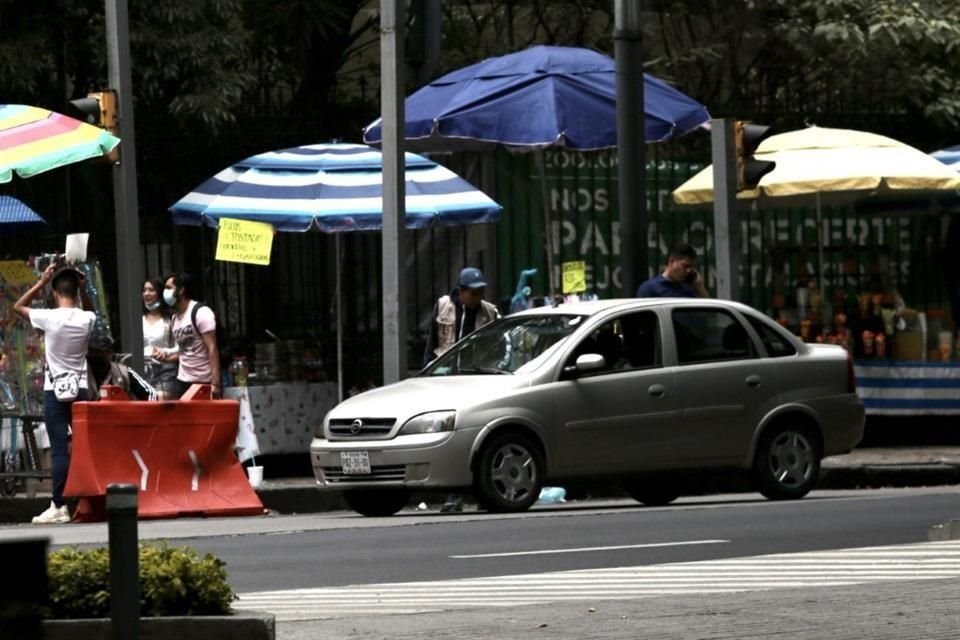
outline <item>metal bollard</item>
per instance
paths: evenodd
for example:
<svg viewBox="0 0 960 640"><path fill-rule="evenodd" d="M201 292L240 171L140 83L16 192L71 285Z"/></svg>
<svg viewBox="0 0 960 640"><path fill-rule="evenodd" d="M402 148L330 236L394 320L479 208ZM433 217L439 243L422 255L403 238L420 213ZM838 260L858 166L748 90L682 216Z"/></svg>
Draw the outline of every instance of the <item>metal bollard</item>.
<svg viewBox="0 0 960 640"><path fill-rule="evenodd" d="M137 640L139 636L139 598L140 592L138 562L137 491L137 486L130 484L110 484L107 488L106 505L108 524L110 572L111 624L111 637L115 640Z"/></svg>
<svg viewBox="0 0 960 640"><path fill-rule="evenodd" d="M48 604L47 550L48 538L15 540L0 543L0 558L3 558L5 579L0 582L0 638L11 639L35 640L43 637L42 620L44 606Z"/></svg>

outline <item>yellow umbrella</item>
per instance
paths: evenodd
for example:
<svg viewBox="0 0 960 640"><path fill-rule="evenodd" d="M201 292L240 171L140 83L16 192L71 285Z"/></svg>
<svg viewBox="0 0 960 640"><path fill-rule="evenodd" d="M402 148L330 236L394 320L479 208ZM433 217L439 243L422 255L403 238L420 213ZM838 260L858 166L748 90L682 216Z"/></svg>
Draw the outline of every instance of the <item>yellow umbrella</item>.
<svg viewBox="0 0 960 640"><path fill-rule="evenodd" d="M759 145L754 156L757 160L770 160L776 163L775 169L761 178L757 188L737 193L739 206L763 208L802 206L815 206L817 219L819 261L823 263L821 208L823 204L840 205L862 200L932 200L953 196L960 190L960 174L922 151L886 136L854 130L813 127L771 136ZM713 203L713 169L711 165L673 191L674 202L681 205L703 206Z"/></svg>
<svg viewBox="0 0 960 640"><path fill-rule="evenodd" d="M738 200L748 202L759 198L758 206L798 206L822 204L842 204L874 196L904 197L914 199L927 195L933 197L948 195L944 193L960 190L960 174L920 150L888 137L863 131L814 127L771 136L760 144L754 156L757 160L773 160L777 167L761 179L757 189L737 193ZM674 202L683 205L705 205L713 202L712 166L698 173L673 192Z"/></svg>

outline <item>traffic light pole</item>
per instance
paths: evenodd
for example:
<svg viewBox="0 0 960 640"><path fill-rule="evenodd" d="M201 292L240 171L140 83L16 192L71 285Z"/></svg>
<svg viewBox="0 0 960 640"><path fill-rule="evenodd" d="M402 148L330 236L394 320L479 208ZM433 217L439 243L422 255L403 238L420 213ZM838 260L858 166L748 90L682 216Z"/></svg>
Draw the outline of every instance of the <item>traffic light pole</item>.
<svg viewBox="0 0 960 640"><path fill-rule="evenodd" d="M406 378L407 360L407 334L403 261L407 254L405 224L404 96L402 92L404 73L403 34L406 2L399 0L380 0L381 90L383 198L382 246L383 308L383 364L384 386Z"/></svg>
<svg viewBox="0 0 960 640"><path fill-rule="evenodd" d="M639 284L648 277L647 250L647 237L648 221L646 208L644 82L641 32L641 3L637 0L616 0L614 5L615 17L614 31L618 160L618 176L621 296L633 297Z"/></svg>
<svg viewBox="0 0 960 640"><path fill-rule="evenodd" d="M740 296L739 279L740 226L736 210L737 176L738 170L735 137L735 121L731 119L711 119L711 137L714 195L714 240L716 263L716 290L718 298L738 301Z"/></svg>
<svg viewBox="0 0 960 640"><path fill-rule="evenodd" d="M122 351L132 355L131 367L143 372L142 315L139 292L144 278L143 257L140 243L134 120L130 59L128 7L127 0L105 0L106 28L106 42L109 86L117 91L119 136L121 140L119 161L113 166L113 176L120 330L122 339Z"/></svg>

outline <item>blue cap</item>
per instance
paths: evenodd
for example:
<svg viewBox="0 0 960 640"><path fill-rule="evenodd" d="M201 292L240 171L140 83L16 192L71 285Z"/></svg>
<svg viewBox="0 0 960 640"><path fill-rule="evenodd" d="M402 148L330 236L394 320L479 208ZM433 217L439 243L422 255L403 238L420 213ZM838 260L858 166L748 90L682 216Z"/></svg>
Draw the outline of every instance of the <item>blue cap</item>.
<svg viewBox="0 0 960 640"><path fill-rule="evenodd" d="M467 267L460 271L458 282L459 287L474 289L482 288L486 287L486 283L484 275L479 269Z"/></svg>

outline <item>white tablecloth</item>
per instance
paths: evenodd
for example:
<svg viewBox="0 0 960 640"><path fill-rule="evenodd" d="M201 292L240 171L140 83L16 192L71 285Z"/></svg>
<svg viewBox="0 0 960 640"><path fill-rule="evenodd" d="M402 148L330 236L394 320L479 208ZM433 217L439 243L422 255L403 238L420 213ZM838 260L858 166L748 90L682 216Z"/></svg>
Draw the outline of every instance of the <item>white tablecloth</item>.
<svg viewBox="0 0 960 640"><path fill-rule="evenodd" d="M960 415L960 362L899 362L857 361L855 365L857 392L863 402L867 415Z"/></svg>
<svg viewBox="0 0 960 640"><path fill-rule="evenodd" d="M225 388L222 397L236 399L240 402L240 421L238 426L237 447L238 456L243 462L258 454L308 453L311 440L315 431L322 423L324 415L336 404L337 392L337 383L317 383L294 382L259 386Z"/></svg>

